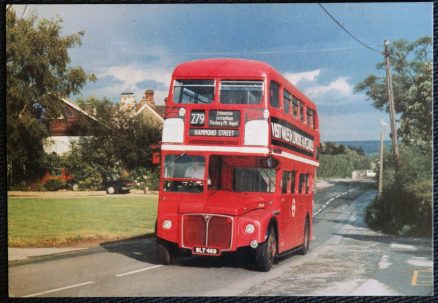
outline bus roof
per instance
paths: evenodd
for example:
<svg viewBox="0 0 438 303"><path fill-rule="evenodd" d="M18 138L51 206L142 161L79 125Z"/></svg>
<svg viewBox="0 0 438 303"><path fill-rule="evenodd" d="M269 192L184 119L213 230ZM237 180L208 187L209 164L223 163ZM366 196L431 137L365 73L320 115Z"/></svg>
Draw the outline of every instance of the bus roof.
<svg viewBox="0 0 438 303"><path fill-rule="evenodd" d="M228 58L216 58L214 59L204 59L185 62L178 65L173 72L173 78L186 77L194 77L198 78L203 77L224 77L231 78L235 77L236 79L244 77L257 78L263 78L267 76L281 82L289 90L297 97L305 102L309 106L316 109L316 105L293 85L279 72L274 68L268 64L260 61L255 60Z"/></svg>

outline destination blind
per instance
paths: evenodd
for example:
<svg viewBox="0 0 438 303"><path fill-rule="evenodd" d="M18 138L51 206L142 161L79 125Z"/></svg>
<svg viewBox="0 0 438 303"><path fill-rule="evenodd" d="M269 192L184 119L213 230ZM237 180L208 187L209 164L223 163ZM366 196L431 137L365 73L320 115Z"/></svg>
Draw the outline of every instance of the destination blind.
<svg viewBox="0 0 438 303"><path fill-rule="evenodd" d="M271 117L271 129L272 133L271 139L271 143L275 145L282 146L309 156L313 156L314 152L314 137L307 133L294 126L286 121L279 119L275 117Z"/></svg>

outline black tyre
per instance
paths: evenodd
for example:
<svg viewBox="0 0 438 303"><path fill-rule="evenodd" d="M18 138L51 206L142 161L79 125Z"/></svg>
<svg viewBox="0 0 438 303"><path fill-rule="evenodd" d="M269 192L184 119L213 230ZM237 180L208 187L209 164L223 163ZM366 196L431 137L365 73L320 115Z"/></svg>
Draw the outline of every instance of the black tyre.
<svg viewBox="0 0 438 303"><path fill-rule="evenodd" d="M271 225L269 228L269 232L266 241L258 246L255 250L255 266L258 271L267 272L270 270L277 256L277 240L274 227Z"/></svg>
<svg viewBox="0 0 438 303"><path fill-rule="evenodd" d="M169 265L173 264L174 260L174 258L171 252L168 247L164 244L159 242L157 242L156 247L156 253L159 263L163 265Z"/></svg>
<svg viewBox="0 0 438 303"><path fill-rule="evenodd" d="M304 238L302 249L301 247L300 253L301 255L305 255L308 251L309 250L310 238L310 226L308 218L306 218L304 230L304 235L303 240Z"/></svg>

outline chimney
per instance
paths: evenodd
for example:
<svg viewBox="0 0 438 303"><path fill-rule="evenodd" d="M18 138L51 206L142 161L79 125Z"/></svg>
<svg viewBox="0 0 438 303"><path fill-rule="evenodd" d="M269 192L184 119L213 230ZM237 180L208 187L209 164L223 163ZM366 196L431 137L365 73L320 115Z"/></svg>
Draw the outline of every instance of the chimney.
<svg viewBox="0 0 438 303"><path fill-rule="evenodd" d="M155 103L153 98L154 94L154 90L150 89L148 89L145 91L144 98L145 101L150 107L155 108Z"/></svg>
<svg viewBox="0 0 438 303"><path fill-rule="evenodd" d="M124 111L134 111L136 107L136 102L135 98L134 93L126 91L121 93L120 104L120 109Z"/></svg>

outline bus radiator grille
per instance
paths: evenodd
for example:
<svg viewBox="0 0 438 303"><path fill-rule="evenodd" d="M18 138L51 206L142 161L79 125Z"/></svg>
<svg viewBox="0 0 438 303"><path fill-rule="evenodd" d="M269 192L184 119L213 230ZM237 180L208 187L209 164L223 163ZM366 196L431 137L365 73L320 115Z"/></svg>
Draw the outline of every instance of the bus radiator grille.
<svg viewBox="0 0 438 303"><path fill-rule="evenodd" d="M232 218L227 216L222 216L203 214L201 215L184 215L182 220L183 224L182 228L183 230L183 246L189 248L199 246L217 248L223 250L230 249L231 245L232 231Z"/></svg>

